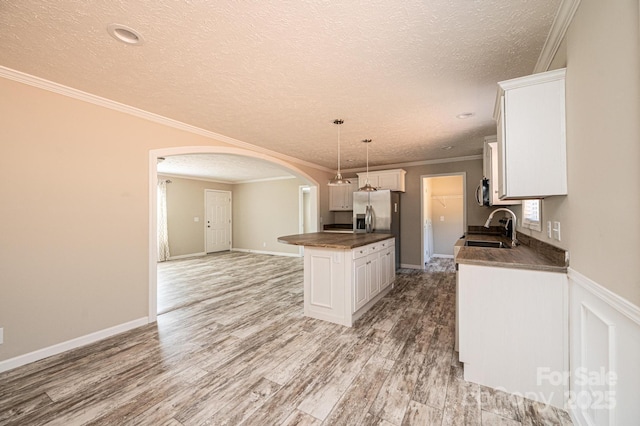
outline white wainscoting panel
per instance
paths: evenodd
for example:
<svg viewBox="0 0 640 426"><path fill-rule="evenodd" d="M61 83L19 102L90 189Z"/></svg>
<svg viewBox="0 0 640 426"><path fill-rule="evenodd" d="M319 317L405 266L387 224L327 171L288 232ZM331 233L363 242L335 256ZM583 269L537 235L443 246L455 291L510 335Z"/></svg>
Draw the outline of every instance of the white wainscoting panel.
<svg viewBox="0 0 640 426"><path fill-rule="evenodd" d="M570 330L571 378L568 408L575 424L605 426L640 424L640 320L640 308L610 291L569 267Z"/></svg>

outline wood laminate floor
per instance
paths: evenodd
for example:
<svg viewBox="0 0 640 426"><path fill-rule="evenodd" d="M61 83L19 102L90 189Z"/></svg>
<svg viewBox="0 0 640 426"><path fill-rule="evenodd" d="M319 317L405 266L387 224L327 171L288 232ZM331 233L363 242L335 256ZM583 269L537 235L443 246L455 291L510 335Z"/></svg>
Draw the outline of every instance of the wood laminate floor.
<svg viewBox="0 0 640 426"><path fill-rule="evenodd" d="M571 423L566 412L462 380L462 367L454 351L455 281L451 260L439 259L428 271L399 270L394 289L350 329L302 316L302 259L233 252L159 264L159 314L157 323L0 374L0 424L7 425L406 425L562 425Z"/></svg>

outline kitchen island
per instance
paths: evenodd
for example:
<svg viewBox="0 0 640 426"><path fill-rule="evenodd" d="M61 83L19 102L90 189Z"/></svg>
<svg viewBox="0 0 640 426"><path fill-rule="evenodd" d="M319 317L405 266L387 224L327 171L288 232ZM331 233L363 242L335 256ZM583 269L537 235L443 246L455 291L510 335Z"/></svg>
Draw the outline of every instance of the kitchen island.
<svg viewBox="0 0 640 426"><path fill-rule="evenodd" d="M379 300L389 292L395 279L395 238L390 234L368 233L341 233L319 232L284 236L277 239L282 243L304 246L304 312L305 316L328 321L349 327Z"/></svg>

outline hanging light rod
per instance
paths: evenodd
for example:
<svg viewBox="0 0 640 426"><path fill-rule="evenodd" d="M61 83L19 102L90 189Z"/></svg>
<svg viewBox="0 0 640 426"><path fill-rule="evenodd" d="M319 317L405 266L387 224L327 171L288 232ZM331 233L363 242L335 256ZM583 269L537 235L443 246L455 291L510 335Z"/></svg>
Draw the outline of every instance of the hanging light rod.
<svg viewBox="0 0 640 426"><path fill-rule="evenodd" d="M337 119L332 122L338 126L338 162L337 173L335 177L328 182L328 186L342 186L349 185L352 183L348 179L344 179L341 174L340 163L340 127L345 121L341 119Z"/></svg>
<svg viewBox="0 0 640 426"><path fill-rule="evenodd" d="M373 141L370 139L365 139L361 141L366 144L366 177L365 184L364 186L359 188L358 191L363 192L370 192L377 191L377 188L374 187L370 185L369 180L369 154L368 156L369 148L369 144Z"/></svg>

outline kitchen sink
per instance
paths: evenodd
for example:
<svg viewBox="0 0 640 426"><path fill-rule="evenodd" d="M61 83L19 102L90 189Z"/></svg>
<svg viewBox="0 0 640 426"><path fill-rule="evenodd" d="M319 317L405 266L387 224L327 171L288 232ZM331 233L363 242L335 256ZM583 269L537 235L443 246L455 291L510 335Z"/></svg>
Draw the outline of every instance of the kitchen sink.
<svg viewBox="0 0 640 426"><path fill-rule="evenodd" d="M509 248L509 246L500 241L488 241L472 240L468 240L465 242L465 246L473 247L496 248Z"/></svg>

